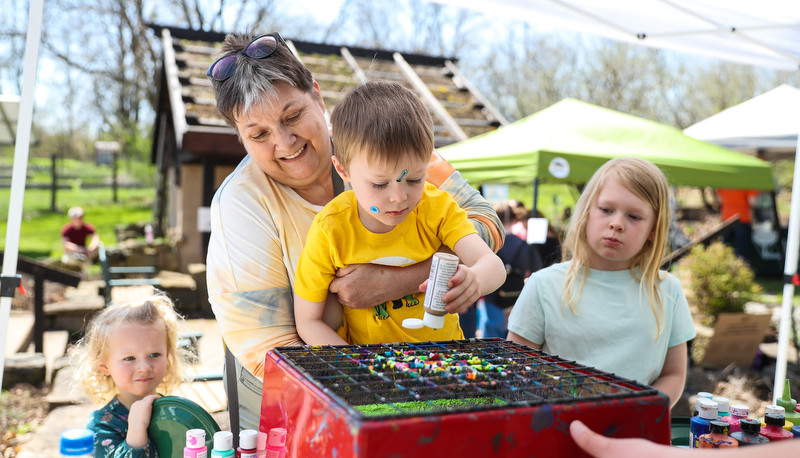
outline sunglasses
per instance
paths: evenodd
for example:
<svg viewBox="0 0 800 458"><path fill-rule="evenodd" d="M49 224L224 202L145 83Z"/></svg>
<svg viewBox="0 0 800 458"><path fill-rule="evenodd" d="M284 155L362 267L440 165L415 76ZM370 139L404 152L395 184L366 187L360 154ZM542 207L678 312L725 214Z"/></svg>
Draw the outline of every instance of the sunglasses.
<svg viewBox="0 0 800 458"><path fill-rule="evenodd" d="M242 50L234 54L227 55L219 58L211 64L206 73L207 76L218 82L222 82L230 78L235 72L237 67L236 63L237 55L242 54L253 59L263 59L268 57L276 51L279 43L283 43L284 46L287 46L285 42L277 32L263 35L257 37L252 41Z"/></svg>

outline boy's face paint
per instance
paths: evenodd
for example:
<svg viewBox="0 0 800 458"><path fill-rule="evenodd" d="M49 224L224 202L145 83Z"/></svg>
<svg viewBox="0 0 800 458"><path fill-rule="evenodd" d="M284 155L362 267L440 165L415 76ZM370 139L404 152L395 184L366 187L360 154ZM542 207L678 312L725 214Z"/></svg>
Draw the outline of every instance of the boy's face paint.
<svg viewBox="0 0 800 458"><path fill-rule="evenodd" d="M376 206L371 206L370 209L371 212L375 214L379 213L379 208Z"/></svg>
<svg viewBox="0 0 800 458"><path fill-rule="evenodd" d="M408 172L408 170L406 169L404 169L399 176L396 181L398 182L402 182L403 179L407 176Z"/></svg>

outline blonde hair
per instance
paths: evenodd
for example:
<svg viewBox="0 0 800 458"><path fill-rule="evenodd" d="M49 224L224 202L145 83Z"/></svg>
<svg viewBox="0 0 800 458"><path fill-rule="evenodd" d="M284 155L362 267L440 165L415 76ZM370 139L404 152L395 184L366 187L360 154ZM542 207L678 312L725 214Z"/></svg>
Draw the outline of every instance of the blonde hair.
<svg viewBox="0 0 800 458"><path fill-rule="evenodd" d="M400 159L410 157L428 162L434 149L434 130L431 116L419 98L409 89L399 83L379 80L372 80L351 88L336 105L331 115L332 133L335 154L344 169L348 170L352 158L361 153L368 152L368 161L380 164L396 164Z"/></svg>
<svg viewBox="0 0 800 458"><path fill-rule="evenodd" d="M588 272L588 264L590 253L586 235L586 228L591 208L608 179L614 179L644 202L648 204L654 212L653 236L632 259L630 271L640 282L640 287L647 296L656 320L657 328L656 339L660 336L664 325L664 317L662 293L659 283L662 278L659 270L665 253L670 218L668 186L666 178L659 168L650 162L639 158L626 157L613 159L607 162L595 172L577 201L574 213L569 223L562 251L563 259L571 261L565 277L564 290L564 299L574 314L578 314L575 306L579 302ZM581 282L577 287L577 294L573 294L579 277Z"/></svg>
<svg viewBox="0 0 800 458"><path fill-rule="evenodd" d="M113 326L120 323L134 323L144 325L151 325L162 321L165 325L167 341L167 372L158 387L165 394L170 392L181 383L180 366L181 356L178 349L178 323L182 318L174 309L172 301L164 294L157 294L139 302L132 302L113 305L106 308L91 320L84 336L71 351L71 356L75 361L75 376L82 389L94 402L106 403L118 393L118 389L111 376L102 374L98 367L104 360L106 350L112 338L111 331Z"/></svg>

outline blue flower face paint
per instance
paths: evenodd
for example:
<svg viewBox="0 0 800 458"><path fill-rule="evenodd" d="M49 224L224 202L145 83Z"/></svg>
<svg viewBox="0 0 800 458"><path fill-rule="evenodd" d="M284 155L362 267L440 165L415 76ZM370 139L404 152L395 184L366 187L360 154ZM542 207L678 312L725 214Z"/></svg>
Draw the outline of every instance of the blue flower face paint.
<svg viewBox="0 0 800 458"><path fill-rule="evenodd" d="M378 207L374 206L371 206L370 209L371 212L375 214L377 214L379 211Z"/></svg>
<svg viewBox="0 0 800 458"><path fill-rule="evenodd" d="M407 170L403 170L400 175L397 179L397 180L395 181L400 182L407 176L408 172Z"/></svg>

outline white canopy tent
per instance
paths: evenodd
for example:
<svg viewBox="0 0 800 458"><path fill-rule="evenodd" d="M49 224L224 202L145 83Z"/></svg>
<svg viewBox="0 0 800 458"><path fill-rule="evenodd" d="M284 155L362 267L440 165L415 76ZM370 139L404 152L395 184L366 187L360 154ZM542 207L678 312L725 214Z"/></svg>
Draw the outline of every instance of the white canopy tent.
<svg viewBox="0 0 800 458"><path fill-rule="evenodd" d="M10 313L11 300L19 283L16 278L21 221L31 133L35 86L43 11L43 0L31 0L29 8L29 23L26 38L22 93L20 98L18 122L16 128L15 145L7 229L0 287L0 359L0 385L1 387L5 360L5 350L7 330Z"/></svg>
<svg viewBox="0 0 800 458"><path fill-rule="evenodd" d="M796 149L800 116L800 89L784 84L739 104L726 109L685 129L684 133L692 137L766 159L793 157Z"/></svg>
<svg viewBox="0 0 800 458"><path fill-rule="evenodd" d="M19 96L13 95L0 95L0 145L11 145L15 143L16 131L16 127L19 114Z"/></svg>
<svg viewBox="0 0 800 458"><path fill-rule="evenodd" d="M560 27L623 41L759 66L792 71L800 71L800 8L796 1L772 0L643 0L430 0L439 3L449 4L515 20L522 20L548 27ZM776 399L781 394L786 372L794 284L787 280L784 284L777 361L773 395ZM791 278L797 273L798 253L800 246L800 192L793 192L792 197L784 273L786 278ZM796 167L793 183L793 190L800 190L800 168ZM795 164L800 163L800 141L795 142ZM800 116L791 120L795 127L795 132L800 132Z"/></svg>

